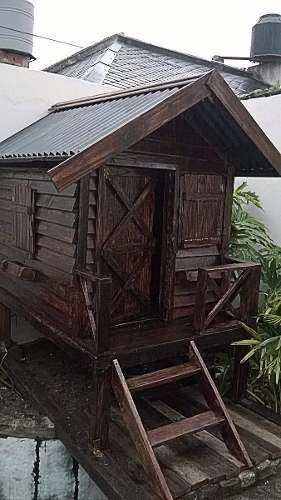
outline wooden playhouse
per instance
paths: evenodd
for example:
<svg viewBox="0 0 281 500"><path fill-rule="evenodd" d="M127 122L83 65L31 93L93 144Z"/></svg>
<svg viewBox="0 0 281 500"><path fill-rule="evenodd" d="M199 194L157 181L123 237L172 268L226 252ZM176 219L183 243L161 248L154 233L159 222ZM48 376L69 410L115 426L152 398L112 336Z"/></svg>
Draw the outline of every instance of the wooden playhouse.
<svg viewBox="0 0 281 500"><path fill-rule="evenodd" d="M90 440L96 450L107 448L112 390L122 407L126 421L156 492L162 498L172 498L152 448L183 435L219 426L227 445L233 454L249 466L251 462L214 384L199 350L206 351L229 345L244 335L239 322L251 322L257 311L260 275L259 264L238 261L229 255L230 224L234 176L278 176L281 172L280 155L218 73L212 72L193 78L59 104L53 107L48 115L0 144L0 259L2 336L6 335L11 310L23 316L63 349L73 351L90 363L94 373L93 412ZM209 407L208 411L195 417L146 433L134 404L132 393L189 378L198 377ZM247 369L240 365L238 352L233 387L233 398L239 400L245 388ZM161 369L142 374L139 368L150 362L161 363ZM126 380L122 370L138 366L138 375ZM177 357L186 359L175 365L170 362Z"/></svg>

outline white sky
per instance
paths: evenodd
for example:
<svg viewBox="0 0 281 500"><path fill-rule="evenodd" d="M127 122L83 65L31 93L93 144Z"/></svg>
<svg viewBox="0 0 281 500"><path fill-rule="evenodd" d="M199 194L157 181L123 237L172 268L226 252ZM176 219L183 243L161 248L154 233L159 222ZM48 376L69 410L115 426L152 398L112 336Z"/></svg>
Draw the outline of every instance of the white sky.
<svg viewBox="0 0 281 500"><path fill-rule="evenodd" d="M168 0L98 0L33 0L35 7L35 18L34 33L55 38L85 47L114 33L122 32L126 35L169 48L210 59L214 54L227 55L248 56L250 49L251 29L261 15L272 12L281 13L281 0ZM34 38L34 54L37 59L30 67L34 69L39 69L68 56L79 49L41 40ZM243 62L233 62L233 65L242 66Z"/></svg>

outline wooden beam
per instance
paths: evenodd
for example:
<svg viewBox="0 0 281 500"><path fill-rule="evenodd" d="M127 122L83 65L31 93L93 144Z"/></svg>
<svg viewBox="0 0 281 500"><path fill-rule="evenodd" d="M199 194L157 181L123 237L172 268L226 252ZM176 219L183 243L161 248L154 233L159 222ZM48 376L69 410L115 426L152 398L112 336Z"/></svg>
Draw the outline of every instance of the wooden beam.
<svg viewBox="0 0 281 500"><path fill-rule="evenodd" d="M228 171L226 185L226 192L224 208L223 223L222 242L222 246L221 251L223 256L228 253L230 240L231 226L232 204L233 200L234 178L234 173L235 169L233 166L229 166Z"/></svg>
<svg viewBox="0 0 281 500"><path fill-rule="evenodd" d="M112 293L112 279L109 277L97 277L96 286L96 323L97 327L96 348L96 354L101 354L109 350L109 342L111 322L110 313L111 309Z"/></svg>
<svg viewBox="0 0 281 500"><path fill-rule="evenodd" d="M90 446L94 447L94 452L106 450L108 448L109 432L112 397L112 369L110 368L103 371L99 370L97 366L95 366L93 376L93 404L91 409L92 411L90 426Z"/></svg>
<svg viewBox="0 0 281 500"><path fill-rule="evenodd" d="M127 120L124 125L116 129L96 143L91 145L75 155L48 171L48 173L59 191L61 191L84 176L96 169L107 161L111 157L125 150L151 133L155 130L201 101L211 95L211 91L207 89L206 84L210 77L211 73L207 73L206 75L178 90L168 97L147 111L139 113L135 118Z"/></svg>
<svg viewBox="0 0 281 500"><path fill-rule="evenodd" d="M201 332L204 330L205 322L206 302L206 298L208 282L208 272L202 268L198 268L198 274L196 290L196 296L194 308L194 313L193 326L196 331Z"/></svg>
<svg viewBox="0 0 281 500"><path fill-rule="evenodd" d="M216 304L210 312L205 320L204 328L208 328L209 325L217 315L223 308L227 302L233 298L238 292L242 285L249 276L251 272L252 271L248 269L248 270L243 271L239 277L231 286Z"/></svg>

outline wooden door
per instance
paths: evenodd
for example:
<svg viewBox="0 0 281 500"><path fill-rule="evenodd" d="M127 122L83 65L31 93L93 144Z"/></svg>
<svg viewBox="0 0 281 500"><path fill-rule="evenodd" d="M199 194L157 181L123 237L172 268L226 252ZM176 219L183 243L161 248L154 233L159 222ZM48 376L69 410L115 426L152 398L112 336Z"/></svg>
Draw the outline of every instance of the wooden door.
<svg viewBox="0 0 281 500"><path fill-rule="evenodd" d="M136 319L149 316L154 313L157 306L155 302L156 288L160 286L160 264L161 258L159 240L161 236L161 223L158 218L162 216L162 207L158 205L156 210L156 204L160 199L158 195L161 175L157 172L143 169L105 167L101 173L99 188L99 214L100 222L98 252L98 272L112 276L113 281L112 314L112 322L121 322L130 319Z"/></svg>

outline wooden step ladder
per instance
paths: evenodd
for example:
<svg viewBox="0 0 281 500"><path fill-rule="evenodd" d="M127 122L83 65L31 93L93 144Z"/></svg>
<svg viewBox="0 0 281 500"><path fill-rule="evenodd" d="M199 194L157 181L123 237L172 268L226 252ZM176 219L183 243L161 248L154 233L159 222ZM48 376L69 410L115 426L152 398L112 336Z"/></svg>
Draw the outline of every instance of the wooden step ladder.
<svg viewBox="0 0 281 500"><path fill-rule="evenodd" d="M150 373L130 378L126 380L117 359L113 360L113 372L112 385L114 394L119 404L130 435L136 446L141 461L155 493L163 500L173 500L173 499L153 449L172 440L184 435L190 435L201 431L219 427L227 447L234 456L248 467L252 466L251 461L225 406L212 378L194 341L190 345L190 361L183 364L166 368ZM182 379L186 379L195 375L199 380L202 392L209 407L208 411L202 413L146 432L143 424L131 394L147 389L156 388L162 385L175 382Z"/></svg>

